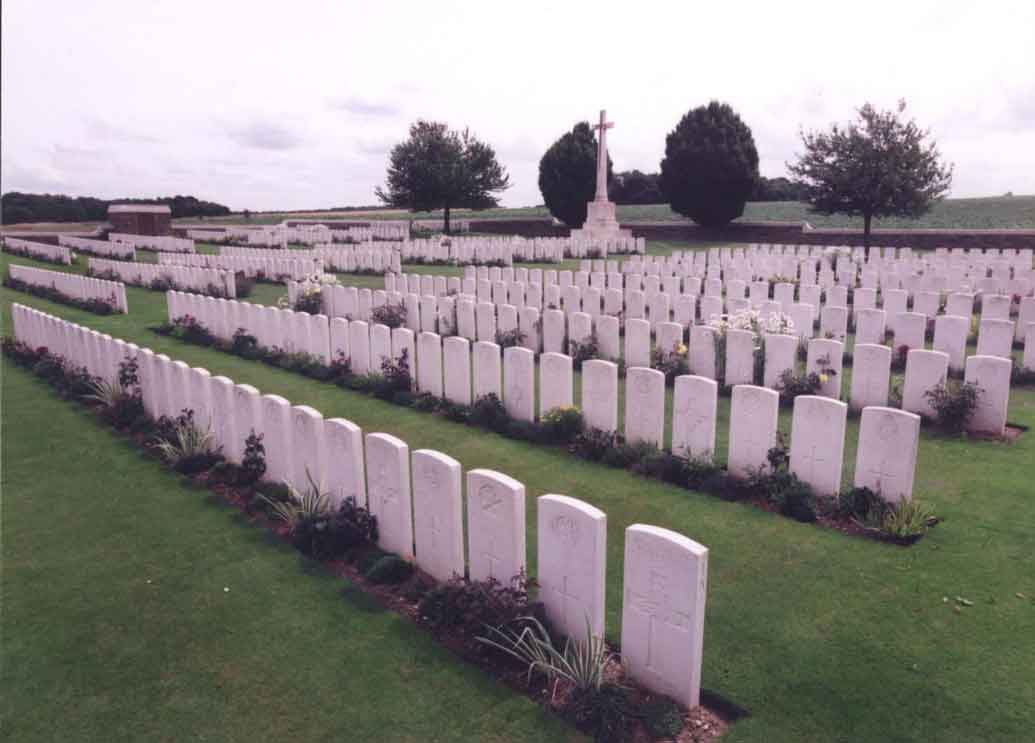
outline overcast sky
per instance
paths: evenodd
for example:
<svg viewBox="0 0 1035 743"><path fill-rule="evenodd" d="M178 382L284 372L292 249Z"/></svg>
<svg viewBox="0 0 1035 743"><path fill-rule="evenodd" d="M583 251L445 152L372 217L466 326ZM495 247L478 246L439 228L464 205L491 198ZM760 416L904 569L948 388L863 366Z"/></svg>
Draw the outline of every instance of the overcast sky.
<svg viewBox="0 0 1035 743"><path fill-rule="evenodd" d="M608 134L615 169L657 170L666 135L688 109L716 98L730 103L753 130L764 176L779 176L798 148L798 127L814 128L845 120L866 100L885 108L905 97L911 114L933 131L946 158L956 164L953 196L1035 193L1035 2L912 0L877 2L654 3L558 2L270 2L215 0L50 3L37 0L4 0L2 7L2 189L114 197L191 194L242 209L314 208L377 203L372 190L383 181L388 150L419 116L471 130L495 147L514 184L501 198L509 206L540 204L536 167L545 148L580 119L593 119L603 107L616 125Z"/></svg>

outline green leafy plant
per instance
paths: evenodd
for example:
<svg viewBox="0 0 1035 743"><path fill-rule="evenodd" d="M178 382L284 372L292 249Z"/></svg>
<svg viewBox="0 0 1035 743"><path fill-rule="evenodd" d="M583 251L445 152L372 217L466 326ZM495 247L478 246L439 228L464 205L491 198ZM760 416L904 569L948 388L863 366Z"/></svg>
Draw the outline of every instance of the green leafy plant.
<svg viewBox="0 0 1035 743"><path fill-rule="evenodd" d="M503 349L520 346L527 340L527 334L517 328L507 331L497 331L495 335L495 343Z"/></svg>
<svg viewBox="0 0 1035 743"><path fill-rule="evenodd" d="M395 555L386 554L375 561L363 574L366 579L375 584L388 584L395 585L409 579L415 570L411 563Z"/></svg>
<svg viewBox="0 0 1035 743"><path fill-rule="evenodd" d="M528 615L535 616L541 620L546 618L542 604L529 599L529 590L536 585L523 571L506 584L492 578L484 581L472 581L462 576L456 576L451 580L437 586L423 597L418 607L421 621L435 632L452 632L472 637L484 631L484 626L499 627L514 625L521 617Z"/></svg>
<svg viewBox="0 0 1035 743"><path fill-rule="evenodd" d="M257 497L265 502L273 518L284 522L293 533L297 525L303 521L326 516L331 511L331 503L329 494L323 491L313 479L307 467L306 474L308 485L304 490L300 491L289 483L285 483L288 490L288 500L273 500L261 492Z"/></svg>
<svg viewBox="0 0 1035 743"><path fill-rule="evenodd" d="M571 441L583 431L584 421L581 411L575 407L556 407L549 410L541 419L541 426L544 436L548 441L556 443L566 443Z"/></svg>
<svg viewBox="0 0 1035 743"><path fill-rule="evenodd" d="M932 510L923 505L918 500L904 500L888 507L878 527L881 534L897 541L908 542L914 541L925 535L931 526L938 522Z"/></svg>
<svg viewBox="0 0 1035 743"><path fill-rule="evenodd" d="M157 442L156 448L166 462L176 471L186 474L193 474L210 468L223 458L213 444L215 440L210 429L203 430L194 425L192 411L190 415L181 416L174 425L171 437L163 438Z"/></svg>
<svg viewBox="0 0 1035 743"><path fill-rule="evenodd" d="M669 351L659 347L654 348L651 355L651 367L662 372L665 376L666 384L672 384L677 376L684 375L689 373L688 353L687 348L684 344L680 344Z"/></svg>
<svg viewBox="0 0 1035 743"><path fill-rule="evenodd" d="M487 627L488 635L479 637L479 641L509 655L527 667L528 681L536 672L544 675L548 680L556 682L562 680L570 683L578 694L598 689L603 681L604 671L611 657L604 640L593 633L588 618L585 623L585 632L578 640L566 639L563 649L557 648L552 637L543 624L533 616L521 617L521 629L509 627Z"/></svg>
<svg viewBox="0 0 1035 743"><path fill-rule="evenodd" d="M471 408L469 419L472 424L498 432L504 431L510 421L510 417L503 403L495 393L490 393L476 399Z"/></svg>
<svg viewBox="0 0 1035 743"><path fill-rule="evenodd" d="M371 319L373 323L381 324L393 329L401 327L405 324L407 317L407 311L404 302L388 303L371 309Z"/></svg>
<svg viewBox="0 0 1035 743"><path fill-rule="evenodd" d="M264 434L257 434L253 428L245 441L245 447L240 472L242 483L248 485L253 484L261 480L267 470L265 447L263 443Z"/></svg>
<svg viewBox="0 0 1035 743"><path fill-rule="evenodd" d="M976 384L951 379L928 390L924 394L935 413L934 419L937 426L949 433L959 433L965 430L976 411L982 390Z"/></svg>
<svg viewBox="0 0 1035 743"><path fill-rule="evenodd" d="M568 354L572 359L575 370L581 369L582 364L586 361L599 358L600 352L599 343L595 329L582 341L568 340Z"/></svg>

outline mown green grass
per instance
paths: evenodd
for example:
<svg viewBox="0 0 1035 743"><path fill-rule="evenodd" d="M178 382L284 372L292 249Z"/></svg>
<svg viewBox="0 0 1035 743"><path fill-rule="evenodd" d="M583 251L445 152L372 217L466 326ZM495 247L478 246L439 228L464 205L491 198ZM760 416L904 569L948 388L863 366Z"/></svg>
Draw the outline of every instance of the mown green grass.
<svg viewBox="0 0 1035 743"><path fill-rule="evenodd" d="M162 294L129 288L130 315L99 317L3 290L3 322L9 323L9 303L16 300L107 332L332 415L349 418L368 431L387 431L418 447L436 448L459 459L465 468L490 467L519 478L528 488L529 560L534 570L534 497L556 492L584 499L608 513L608 635L620 636L622 533L632 523L653 523L685 534L711 548L703 685L753 711L727 734L730 741L1016 741L1028 738L1035 723L1035 572L1031 565L1035 550L1035 433L1010 444L922 436L915 493L946 520L914 548L904 549L850 537L574 459L564 452L517 442L221 353L156 336L145 329L166 315ZM165 729L170 739L192 738L184 719L219 718L212 740L253 733L266 740L288 727L300 740L330 737L316 731L372 731L380 719L375 703L412 721L406 736L463 739L497 736L501 740L523 736L506 728L510 710L478 702L453 707L448 672L480 674L462 666L413 686L423 697L416 703L379 654L415 654L425 641L418 632L375 633L377 650L340 643L341 626L356 622L355 643L363 636L363 613L316 578L294 568L297 558L255 536L232 516L129 450L120 458L108 453L109 435L84 421L72 444L61 432L75 427L47 391L25 378L23 386L5 389L5 478L27 458L21 477L4 482L5 640L30 647L4 666L6 718L46 720L50 698L71 699L101 689L75 717L83 739L100 739L131 711L130 725L166 702L180 715ZM234 566L272 561L284 570L257 574L250 590L261 592L257 610L213 615L196 609L194 598L149 616L149 630L165 642L166 656L154 657L149 643L112 661L103 653L71 653L63 643L91 626L131 628L140 609L126 586L127 573L158 565L198 581L213 571L194 534L205 532ZM245 720L237 696L205 692L215 681L207 661L215 656L239 663L239 682L263 691L271 681L293 701L311 695L331 705L313 720L312 706L249 704ZM180 684L134 705L149 674L160 675L166 658L179 658ZM1009 419L1035 426L1035 390L1013 391ZM281 643L279 621L255 626L265 611L298 631L305 641ZM325 661L352 670L350 693L326 669ZM544 717L514 724L540 726L544 739L557 732ZM481 693L525 703L488 683ZM296 592L322 592L310 611ZM323 622L325 597L337 613L335 623ZM42 442L54 442L43 458L34 453ZM955 612L956 595L975 603ZM478 730L451 728L478 719ZM247 550L232 541L248 534Z"/></svg>
<svg viewBox="0 0 1035 743"><path fill-rule="evenodd" d="M977 198L949 198L935 205L929 213L917 219L893 218L875 221L874 228L934 229L1035 229L1035 195L1019 195ZM862 220L841 215L826 216L812 213L805 204L798 202L751 202L746 205L741 222L765 221L794 222L808 221L815 227L846 227L862 229ZM284 212L255 215L249 221L256 224L275 224L287 219L325 219L388 220L441 218L441 212L413 214L397 211L369 212L351 216L345 212L298 213ZM644 221L685 221L684 217L672 211L667 204L653 205L618 205L617 216L621 222ZM546 207L530 207L485 209L480 211L455 210L450 213L453 219L545 218L550 216ZM244 221L240 213L231 216L205 219L206 224L238 224ZM198 220L178 220L193 225Z"/></svg>

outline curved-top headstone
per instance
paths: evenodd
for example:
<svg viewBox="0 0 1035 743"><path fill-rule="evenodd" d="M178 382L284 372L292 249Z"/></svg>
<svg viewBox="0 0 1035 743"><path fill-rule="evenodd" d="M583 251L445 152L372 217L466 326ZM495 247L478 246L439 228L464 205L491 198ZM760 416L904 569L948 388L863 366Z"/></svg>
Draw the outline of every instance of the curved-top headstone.
<svg viewBox="0 0 1035 743"><path fill-rule="evenodd" d="M552 626L567 637L577 640L585 639L587 626L595 637L603 638L605 629L606 515L600 510L579 500L561 495L547 494L537 500L538 547L537 578L540 587L539 594Z"/></svg>
<svg viewBox="0 0 1035 743"><path fill-rule="evenodd" d="M799 395L794 401L789 471L812 487L818 495L828 496L840 492L843 460L845 432L848 406L844 403L820 396Z"/></svg>
<svg viewBox="0 0 1035 743"><path fill-rule="evenodd" d="M511 580L525 569L526 559L525 528L525 485L504 474L484 469L475 469L467 472L468 526L468 556L470 580L475 581L494 579L508 587Z"/></svg>
<svg viewBox="0 0 1035 743"><path fill-rule="evenodd" d="M347 499L352 498L357 505L365 507L367 503L365 469L362 431L356 424L341 418L325 419L324 426L326 461L326 474L327 490L335 510Z"/></svg>
<svg viewBox="0 0 1035 743"><path fill-rule="evenodd" d="M464 574L464 566L461 482L461 466L459 462L439 452L431 450L417 450L412 453L414 531L416 548L416 561L419 567L434 578L444 582Z"/></svg>
<svg viewBox="0 0 1035 743"><path fill-rule="evenodd" d="M916 414L885 407L868 407L863 409L860 423L854 480L854 487L868 487L890 503L911 499L914 479L921 418Z"/></svg>
<svg viewBox="0 0 1035 743"><path fill-rule="evenodd" d="M675 379L673 399L672 452L678 456L712 459L714 453L718 390L718 383L714 380L695 375L681 375Z"/></svg>
<svg viewBox="0 0 1035 743"><path fill-rule="evenodd" d="M683 535L655 526L635 524L626 528L624 552L624 576L621 643L623 661L631 677L653 691L666 695L691 709L699 705L708 568L708 549Z"/></svg>
<svg viewBox="0 0 1035 743"><path fill-rule="evenodd" d="M292 408L293 444L293 484L298 491L304 493L314 484L322 492L326 492L326 481L325 468L326 456L324 438L324 420L322 414L310 406L297 405Z"/></svg>
<svg viewBox="0 0 1035 743"><path fill-rule="evenodd" d="M368 504L372 514L377 517L378 529L378 545L384 550L393 553L406 560L413 560L413 535L409 448L402 440L385 433L366 434L366 459Z"/></svg>
<svg viewBox="0 0 1035 743"><path fill-rule="evenodd" d="M750 385L738 385L733 388L730 417L728 461L728 470L731 476L744 478L761 468L768 468L768 451L776 445L779 394L773 390Z"/></svg>

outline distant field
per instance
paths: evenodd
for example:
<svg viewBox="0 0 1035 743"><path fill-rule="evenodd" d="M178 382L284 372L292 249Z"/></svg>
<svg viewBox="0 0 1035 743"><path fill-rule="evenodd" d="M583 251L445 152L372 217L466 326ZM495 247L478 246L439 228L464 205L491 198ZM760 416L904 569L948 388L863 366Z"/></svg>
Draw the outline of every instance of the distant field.
<svg viewBox="0 0 1035 743"><path fill-rule="evenodd" d="M935 229L1035 229L1035 196L946 199L921 219L889 219L874 223L877 228ZM756 202L747 204L744 215L739 221L809 222L815 227L839 227L862 228L862 221L841 216L826 216L810 213L806 205L798 202ZM284 212L255 215L246 221L256 224L274 224L286 219L423 219L441 216L441 212L412 214L401 210L379 210L375 211ZM453 219L544 218L550 216L545 207L508 208L490 209L477 212L461 210L452 213ZM667 205L618 206L618 218L622 221L683 221L683 217L671 211ZM241 214L203 220L207 224L240 223L245 221ZM201 224L198 220L175 220L179 223Z"/></svg>

